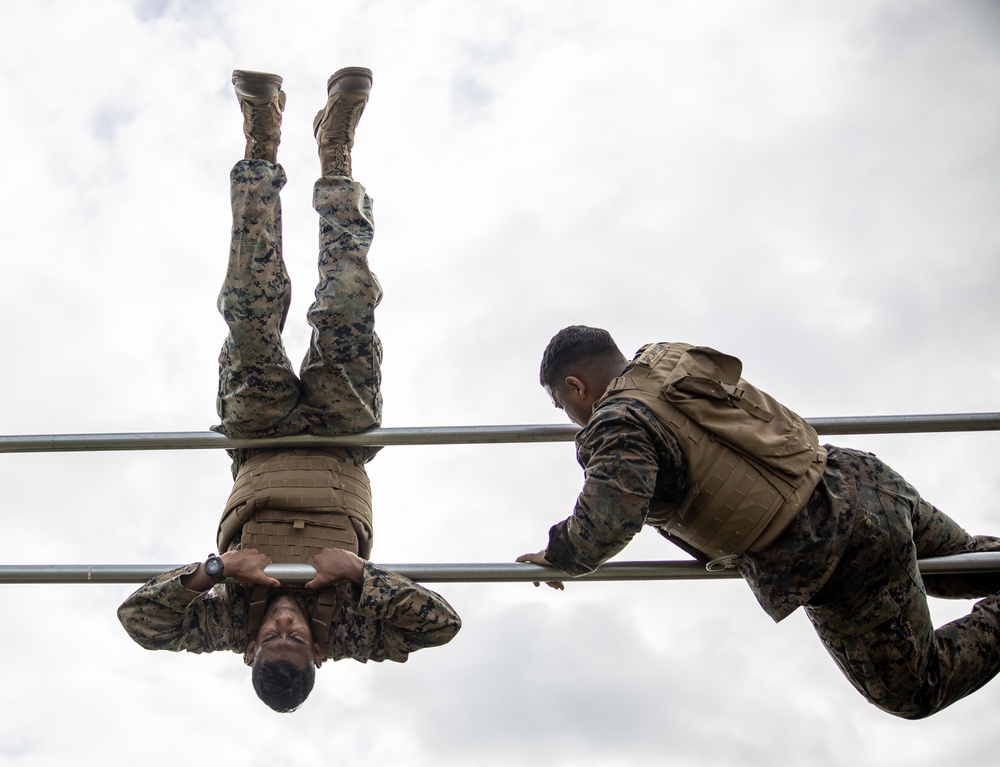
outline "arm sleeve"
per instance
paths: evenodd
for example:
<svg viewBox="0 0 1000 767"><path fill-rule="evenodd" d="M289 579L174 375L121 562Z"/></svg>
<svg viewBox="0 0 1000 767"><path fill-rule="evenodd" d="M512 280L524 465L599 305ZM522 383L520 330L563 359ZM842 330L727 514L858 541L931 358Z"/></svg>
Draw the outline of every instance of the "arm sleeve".
<svg viewBox="0 0 1000 767"><path fill-rule="evenodd" d="M243 628L242 646L236 628L232 593L220 584L207 592L192 591L181 585L181 578L196 571L198 567L197 563L170 571L154 578L128 597L118 610L118 618L131 638L143 648L153 650L186 651L196 653L230 650L241 652L245 649L245 621L240 621L239 626Z"/></svg>
<svg viewBox="0 0 1000 767"><path fill-rule="evenodd" d="M545 557L552 565L572 575L590 572L622 550L643 525L656 487L658 469L658 457L653 438L635 409L625 404L612 404L598 410L578 438L578 454L585 470L585 482L571 517L551 527Z"/></svg>
<svg viewBox="0 0 1000 767"><path fill-rule="evenodd" d="M364 571L364 579L357 611L359 618L373 622L376 629L368 659L377 661L388 660L404 662L411 651L445 644L455 636L461 627L461 620L457 613L445 599L435 592L424 588L406 577L366 561Z"/></svg>

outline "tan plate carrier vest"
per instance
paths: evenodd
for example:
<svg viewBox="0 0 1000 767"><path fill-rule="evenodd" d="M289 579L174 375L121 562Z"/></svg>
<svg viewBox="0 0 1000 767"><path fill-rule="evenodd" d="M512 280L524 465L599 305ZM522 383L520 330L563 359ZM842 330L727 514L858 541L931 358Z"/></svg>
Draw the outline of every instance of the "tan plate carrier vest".
<svg viewBox="0 0 1000 767"><path fill-rule="evenodd" d="M344 449L325 448L321 449L267 450L254 454L241 466L219 525L218 550L255 548L277 563L307 563L308 559L325 548L337 548L351 551L366 559L370 557L373 528L370 484L366 471L352 460ZM332 623L338 617L349 585L345 582L317 593L300 587L281 587L282 592L305 592L317 600L312 625L314 639L324 645ZM255 585L250 591L249 638L255 638L265 614L271 588Z"/></svg>
<svg viewBox="0 0 1000 767"><path fill-rule="evenodd" d="M613 380L599 402L621 395L644 403L678 437L688 461L688 491L679 505L653 501L645 523L661 528L714 560L768 548L802 508L822 477L827 453L819 444L816 432L805 420L741 378L742 364L739 359L709 348L677 343L660 343L643 346L622 376Z"/></svg>

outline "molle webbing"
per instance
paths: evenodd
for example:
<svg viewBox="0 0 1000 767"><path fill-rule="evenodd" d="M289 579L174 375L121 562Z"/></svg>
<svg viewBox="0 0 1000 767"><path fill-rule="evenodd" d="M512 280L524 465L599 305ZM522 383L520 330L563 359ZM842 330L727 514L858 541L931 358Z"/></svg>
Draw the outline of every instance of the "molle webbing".
<svg viewBox="0 0 1000 767"><path fill-rule="evenodd" d="M660 343L643 347L621 377L614 380L598 404L609 397L624 396L643 402L678 437L688 461L688 492L677 506L653 502L646 521L705 553L711 559L769 547L805 504L823 475L826 455L815 432L802 418L741 378L742 363L736 358L705 347Z"/></svg>
<svg viewBox="0 0 1000 767"><path fill-rule="evenodd" d="M370 486L365 470L353 462L344 451L330 449L262 451L246 461L239 472L220 524L218 545L224 552L238 536L242 548L255 548L269 555L274 562L301 563L325 547L348 549L367 559L371 551L372 519Z"/></svg>
<svg viewBox="0 0 1000 767"><path fill-rule="evenodd" d="M373 530L370 485L364 468L356 464L345 451L337 449L300 449L296 450L261 451L251 456L240 469L220 524L218 539L219 550L255 548L280 564L307 563L308 559L326 548L346 549L367 559L371 552ZM315 608L311 623L314 638L324 647L331 625L339 614L349 585L345 582L317 593L300 587L281 587L280 592L305 592L315 599ZM265 586L253 586L249 591L250 610L247 636L256 638L273 591Z"/></svg>

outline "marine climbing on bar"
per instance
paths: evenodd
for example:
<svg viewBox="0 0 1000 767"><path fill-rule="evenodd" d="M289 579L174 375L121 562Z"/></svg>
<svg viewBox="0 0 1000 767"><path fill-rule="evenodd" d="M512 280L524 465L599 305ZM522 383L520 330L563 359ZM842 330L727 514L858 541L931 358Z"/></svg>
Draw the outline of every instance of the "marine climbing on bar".
<svg viewBox="0 0 1000 767"><path fill-rule="evenodd" d="M778 622L802 606L825 647L858 692L882 710L911 720L929 716L984 685L1000 671L1000 572L920 575L916 560L967 553L1000 551L1000 537L972 535L923 498L906 480L872 454L819 443L814 430L802 418L742 379L742 362L713 349L677 343L649 344L628 361L606 330L580 325L559 330L544 350L539 379L555 405L581 427L575 445L586 479L571 516L551 527L545 549L517 557L517 561L551 566L571 576L590 572L623 549L643 525L648 525L711 567L737 567L765 611ZM934 630L926 596L979 599L970 614Z"/></svg>

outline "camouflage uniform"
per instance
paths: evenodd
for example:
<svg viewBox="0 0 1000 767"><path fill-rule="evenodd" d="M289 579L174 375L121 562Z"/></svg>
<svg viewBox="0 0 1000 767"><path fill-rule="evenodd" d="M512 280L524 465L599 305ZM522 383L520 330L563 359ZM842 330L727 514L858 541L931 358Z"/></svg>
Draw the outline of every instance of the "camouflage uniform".
<svg viewBox="0 0 1000 767"><path fill-rule="evenodd" d="M374 310L382 296L381 287L369 267L367 256L374 232L371 201L361 184L344 177L321 177L314 186L313 204L320 216L319 282L307 317L313 330L310 345L297 377L282 345L281 334L290 304L291 286L282 257L280 191L287 179L281 166L261 160L239 161L230 173L233 222L229 267L217 304L230 330L221 352L217 407L222 425L216 429L235 438L259 438L299 434L334 435L353 433L378 425L381 420L381 344L374 330ZM352 454L360 464L371 460L377 448L351 448ZM246 455L234 450L234 476Z"/></svg>
<svg viewBox="0 0 1000 767"><path fill-rule="evenodd" d="M409 653L419 649L445 644L452 639L461 627L460 617L441 596L396 573L366 561L362 586L351 584L339 618L331 625L329 637L315 639L321 644L324 659L337 660L351 658L361 661L406 661ZM248 644L247 628L249 605L244 588L238 584L220 584L207 592L190 591L181 584L181 578L197 570L196 563L163 574L153 579L127 599L118 610L119 619L131 637L146 649L194 652L232 651L243 654ZM313 614L314 600L291 592L309 617Z"/></svg>
<svg viewBox="0 0 1000 767"><path fill-rule="evenodd" d="M308 316L314 334L297 378L282 347L281 333L290 303L290 283L281 255L281 221L279 193L286 180L282 167L260 160L238 161L231 174L233 225L229 267L218 305L230 329L220 357L218 409L222 424L216 430L241 439L308 433L323 435L356 432L379 424L381 416L380 373L381 347L374 330L374 309L381 299L381 288L368 266L367 253L373 238L372 202L361 185L345 177L321 178L314 187L314 206L320 215L319 283ZM324 658L405 661L409 651L447 643L462 626L458 615L443 598L400 575L366 562L362 587L349 584L346 599L323 645ZM119 619L132 638L146 649L199 652L246 651L249 604L247 591L239 584L221 584L206 592L189 591L180 581L199 567L191 564L154 578L128 598L118 610ZM315 597L302 591L289 591L311 619L316 611ZM360 448L350 450L359 467L373 456L376 449ZM234 476L251 451L232 451ZM258 451L280 456L289 450Z"/></svg>
<svg viewBox="0 0 1000 767"><path fill-rule="evenodd" d="M915 560L973 551L1000 550L1000 538L970 535L943 513L926 502L897 474L871 454L829 446L827 470L804 508L769 549L744 554L735 562L764 609L776 622L803 605L826 647L855 687L876 706L907 719L928 716L988 682L1000 669L1000 574L920 577ZM625 397L602 402L577 438L577 455L587 477L572 517L552 527L545 556L552 565L574 575L589 572L620 551L641 528L652 500L678 504L686 492L687 462L677 438L647 407ZM926 603L926 595L960 598L985 597L968 616L934 631Z"/></svg>

